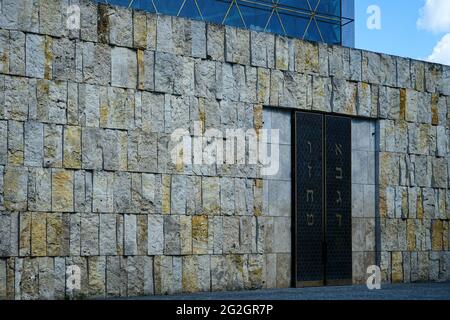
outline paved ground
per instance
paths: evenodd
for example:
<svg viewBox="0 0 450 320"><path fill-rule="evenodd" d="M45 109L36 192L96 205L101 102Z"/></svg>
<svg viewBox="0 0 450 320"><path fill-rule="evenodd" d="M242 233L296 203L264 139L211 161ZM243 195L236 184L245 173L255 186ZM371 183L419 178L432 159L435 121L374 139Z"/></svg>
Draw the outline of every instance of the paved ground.
<svg viewBox="0 0 450 320"><path fill-rule="evenodd" d="M297 288L264 290L231 292L219 292L209 293L189 294L166 296L153 296L134 298L141 300L450 300L450 283L422 283L418 284L408 284L382 285L381 290L368 290L366 286L353 286L331 287L307 288L295 289Z"/></svg>

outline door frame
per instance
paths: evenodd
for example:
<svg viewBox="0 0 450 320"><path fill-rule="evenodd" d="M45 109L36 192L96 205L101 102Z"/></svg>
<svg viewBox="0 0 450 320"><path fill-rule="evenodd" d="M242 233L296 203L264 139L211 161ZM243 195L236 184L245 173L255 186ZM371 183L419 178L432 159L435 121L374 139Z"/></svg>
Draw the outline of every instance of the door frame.
<svg viewBox="0 0 450 320"><path fill-rule="evenodd" d="M323 140L322 165L323 178L322 187L323 195L322 199L323 207L323 219L322 223L323 227L323 241L322 246L324 245L326 237L326 225L327 221L326 217L327 213L326 206L326 139L326 124L325 117L329 116L348 119L351 121L355 117L327 112L291 109L291 132L292 142L291 146L292 180L292 192L291 197L293 205L292 208L292 236L291 247L292 252L291 257L292 274L291 278L292 288L329 286L352 285L353 281L353 269L351 279L328 280L326 277L326 263L323 267L323 279L315 281L297 281L297 214L297 202L296 198L297 190L297 178L296 145L297 129L295 115L299 112L322 115L323 119L322 142ZM353 241L352 236L352 180L352 156L350 155L350 203L350 250L352 255L352 245ZM352 128L350 122L350 150L352 147Z"/></svg>

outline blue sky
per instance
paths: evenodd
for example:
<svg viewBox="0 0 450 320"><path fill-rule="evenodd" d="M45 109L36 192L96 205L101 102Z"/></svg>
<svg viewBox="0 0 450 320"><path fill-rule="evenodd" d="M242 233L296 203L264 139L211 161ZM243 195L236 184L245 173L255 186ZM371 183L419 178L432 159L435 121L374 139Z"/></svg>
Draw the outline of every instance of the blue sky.
<svg viewBox="0 0 450 320"><path fill-rule="evenodd" d="M355 0L356 47L364 49L418 59L450 64L450 0ZM370 30L367 26L367 19L371 15L367 13L367 8L372 5L380 7L381 19L381 30Z"/></svg>

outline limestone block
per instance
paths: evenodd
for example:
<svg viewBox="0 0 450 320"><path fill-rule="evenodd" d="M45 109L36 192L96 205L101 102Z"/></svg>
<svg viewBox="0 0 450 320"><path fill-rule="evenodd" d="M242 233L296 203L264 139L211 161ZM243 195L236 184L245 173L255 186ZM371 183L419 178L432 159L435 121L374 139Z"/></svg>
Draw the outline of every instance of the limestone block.
<svg viewBox="0 0 450 320"><path fill-rule="evenodd" d="M87 214L80 216L80 226L81 233L80 231L81 247L81 256L94 256L99 255L99 214Z"/></svg>
<svg viewBox="0 0 450 320"><path fill-rule="evenodd" d="M20 75L25 76L25 69L26 65L25 58L25 44L26 38L24 32L11 30L9 34L9 49L10 49L8 58L9 72L10 74ZM5 70L5 73L8 73L8 71Z"/></svg>
<svg viewBox="0 0 450 320"><path fill-rule="evenodd" d="M3 165L7 164L8 150L8 148L7 143L4 143L0 144L0 164ZM3 141L7 141L8 129L8 122L6 121L0 121L0 140Z"/></svg>
<svg viewBox="0 0 450 320"><path fill-rule="evenodd" d="M158 196L158 192L161 182L160 176L156 176L152 174L142 174L142 179L141 183L142 187L141 202L141 211L145 212L154 213L160 210L161 206L160 201L161 200ZM133 184L135 179L133 176Z"/></svg>
<svg viewBox="0 0 450 320"><path fill-rule="evenodd" d="M373 84L383 84L383 75L380 67L381 63L381 57L379 54L371 52L363 51L362 54L362 81Z"/></svg>
<svg viewBox="0 0 450 320"><path fill-rule="evenodd" d="M4 172L3 183L4 201L4 205L7 210L22 211L27 211L27 192L28 174L26 169L17 167L7 167Z"/></svg>
<svg viewBox="0 0 450 320"><path fill-rule="evenodd" d="M180 217L172 216L164 216L164 254L173 255L179 255L181 252L180 226Z"/></svg>
<svg viewBox="0 0 450 320"><path fill-rule="evenodd" d="M67 124L72 125L80 125L79 103L78 95L79 91L79 85L76 83L68 83L67 92Z"/></svg>
<svg viewBox="0 0 450 320"><path fill-rule="evenodd" d="M9 53L10 51L9 46L10 38L9 40L10 34L8 30L2 30L0 33L0 53L2 57L2 61L0 63L0 70L5 74L9 73Z"/></svg>
<svg viewBox="0 0 450 320"><path fill-rule="evenodd" d="M381 54L381 58L379 68L381 72L380 71L381 79L381 83L393 87L397 85L397 78L396 61L394 57L386 54Z"/></svg>
<svg viewBox="0 0 450 320"><path fill-rule="evenodd" d="M221 213L224 215L234 215L235 209L234 198L235 200L235 194L234 179L232 178L222 177L224 178L220 178L220 205Z"/></svg>
<svg viewBox="0 0 450 320"><path fill-rule="evenodd" d="M193 240L192 235L192 228L191 217L182 215L184 216L180 216L180 234L181 250L181 254L184 255L188 255L192 254L192 244Z"/></svg>
<svg viewBox="0 0 450 320"><path fill-rule="evenodd" d="M425 88L427 92L434 93L438 92L439 87L442 80L442 65L431 63L427 63L429 64L425 64Z"/></svg>
<svg viewBox="0 0 450 320"><path fill-rule="evenodd" d="M251 64L257 67L274 68L275 64L275 52L275 38L273 34L262 32L251 31L250 34L251 56Z"/></svg>
<svg viewBox="0 0 450 320"><path fill-rule="evenodd" d="M129 214L125 214L124 217L124 255L137 255L137 216L135 215Z"/></svg>
<svg viewBox="0 0 450 320"><path fill-rule="evenodd" d="M137 48L141 48L144 49L147 47L147 15L145 12L141 11L135 11L134 10L132 19L133 21L133 46Z"/></svg>
<svg viewBox="0 0 450 320"><path fill-rule="evenodd" d="M295 40L295 71L310 74L316 74L320 71L319 62L319 48L317 44L300 40Z"/></svg>
<svg viewBox="0 0 450 320"><path fill-rule="evenodd" d="M0 257L11 257L18 256L19 242L19 213L9 213L5 212L0 215Z"/></svg>
<svg viewBox="0 0 450 320"><path fill-rule="evenodd" d="M92 176L92 172L86 171L75 171L74 176L74 208L76 212L91 212L92 210L93 181Z"/></svg>
<svg viewBox="0 0 450 320"><path fill-rule="evenodd" d="M126 271L125 273L126 264L125 259L121 257L115 256L106 256L106 275L107 279L106 286L106 292L107 296L126 296L127 286L126 287L127 282Z"/></svg>
<svg viewBox="0 0 450 320"><path fill-rule="evenodd" d="M89 1L81 1L79 5L81 10L80 25L80 35L82 40L97 42L98 38L97 37L97 31L98 5Z"/></svg>
<svg viewBox="0 0 450 320"><path fill-rule="evenodd" d="M110 172L100 171L95 171L93 178L93 212L105 213L109 213L113 212L114 208L113 196L114 194L114 173Z"/></svg>
<svg viewBox="0 0 450 320"><path fill-rule="evenodd" d="M75 42L73 42L69 39L65 38L62 38L53 40L53 46L52 51L53 59L53 78L57 80L67 80L76 81L76 73Z"/></svg>
<svg viewBox="0 0 450 320"><path fill-rule="evenodd" d="M128 172L116 172L114 175L113 190L113 194L114 212L127 213L136 212L136 208L131 208L131 174Z"/></svg>
<svg viewBox="0 0 450 320"><path fill-rule="evenodd" d="M284 88L283 90L284 84L284 73L278 70L271 70L270 77L270 105L275 106L280 106L281 102L285 99L284 96Z"/></svg>
<svg viewBox="0 0 450 320"><path fill-rule="evenodd" d="M291 275L291 254L277 254L276 265L276 282L277 288L285 288L289 287L290 283Z"/></svg>
<svg viewBox="0 0 450 320"><path fill-rule="evenodd" d="M2 88L4 91L4 110L0 111L0 115L6 119L18 120L19 121L24 121L28 119L29 108L29 104L30 84L28 78L16 77L12 77L4 76L4 90L3 87L3 78L2 81Z"/></svg>
<svg viewBox="0 0 450 320"><path fill-rule="evenodd" d="M195 60L195 90L196 96L201 97L207 98L214 99L216 95L216 81L215 83L216 75L216 65L213 61L203 60Z"/></svg>
<svg viewBox="0 0 450 320"><path fill-rule="evenodd" d="M114 214L103 214L99 215L99 219L100 217L99 226L99 254L103 256L109 256L117 254L117 244L116 215Z"/></svg>
<svg viewBox="0 0 450 320"><path fill-rule="evenodd" d="M397 69L397 85L398 87L407 88L412 88L411 66L411 60L406 58L398 57L396 57Z"/></svg>
<svg viewBox="0 0 450 320"><path fill-rule="evenodd" d="M147 50L145 51L137 50L138 76L138 88L145 90L154 90L155 86L154 72L155 68L155 52Z"/></svg>
<svg viewBox="0 0 450 320"><path fill-rule="evenodd" d="M240 217L239 234L239 253L252 253L252 249L255 248L256 250L256 238L252 236L256 235L256 224L253 224L254 217Z"/></svg>
<svg viewBox="0 0 450 320"><path fill-rule="evenodd" d="M446 188L448 184L447 181L447 161L443 158L432 158L432 170L433 174L432 181L432 186L438 188Z"/></svg>
<svg viewBox="0 0 450 320"><path fill-rule="evenodd" d="M211 291L222 291L226 290L228 281L229 275L226 268L226 257L219 255L212 255L211 258Z"/></svg>
<svg viewBox="0 0 450 320"><path fill-rule="evenodd" d="M158 51L155 54L155 90L159 92L169 93L173 93L174 88L174 84L178 66L176 62L177 61L177 57L171 53L167 53Z"/></svg>
<svg viewBox="0 0 450 320"><path fill-rule="evenodd" d="M136 88L137 84L137 62L136 51L130 49L118 47L111 48L111 85L120 87L131 88Z"/></svg>
<svg viewBox="0 0 450 320"><path fill-rule="evenodd" d="M432 250L437 251L443 250L443 244L444 232L443 221L441 220L432 220L432 228L431 232L432 236Z"/></svg>
<svg viewBox="0 0 450 320"><path fill-rule="evenodd" d="M172 175L172 182L171 186L172 186L171 209L171 214L177 214L186 215L186 200L187 196L186 191L186 176L182 175Z"/></svg>
<svg viewBox="0 0 450 320"><path fill-rule="evenodd" d="M220 210L220 192L219 177L204 177L202 180L202 193L203 213L207 215L215 215L219 214Z"/></svg>
<svg viewBox="0 0 450 320"><path fill-rule="evenodd" d="M27 212L25 213L21 213L19 216L19 230L18 245L19 255L22 256L30 256L31 254L31 229L32 217L31 213Z"/></svg>
<svg viewBox="0 0 450 320"><path fill-rule="evenodd" d="M125 8L115 7L109 7L108 18L109 40L111 44L120 46L131 47L133 43L133 31L131 27L133 23L132 11Z"/></svg>
<svg viewBox="0 0 450 320"><path fill-rule="evenodd" d="M158 15L156 19L157 19L156 28L156 46L158 51L172 53L174 48L172 26L172 17L163 15Z"/></svg>
<svg viewBox="0 0 450 320"><path fill-rule="evenodd" d="M399 283L403 282L403 260L402 253L400 252L392 252L392 256L391 260L392 266L392 282L395 283Z"/></svg>
<svg viewBox="0 0 450 320"><path fill-rule="evenodd" d="M193 57L200 58L206 58L206 26L205 22L201 21L192 20L191 23L191 29L192 45L191 54Z"/></svg>
<svg viewBox="0 0 450 320"><path fill-rule="evenodd" d="M270 70L268 69L262 68L258 68L257 71L257 98L258 102L266 104L268 104L270 100L270 87L271 89L270 80Z"/></svg>
<svg viewBox="0 0 450 320"><path fill-rule="evenodd" d="M68 214L54 213L47 213L47 256L64 256L69 255L70 245L70 218Z"/></svg>
<svg viewBox="0 0 450 320"><path fill-rule="evenodd" d="M100 97L100 126L103 127L118 129L130 129L134 127L134 117L135 107L134 92L130 90L126 90L118 88L109 88L102 91Z"/></svg>
<svg viewBox="0 0 450 320"><path fill-rule="evenodd" d="M362 51L351 48L350 49L350 54L349 75L349 79L353 81L361 81L362 79Z"/></svg>
<svg viewBox="0 0 450 320"><path fill-rule="evenodd" d="M234 253L239 252L239 229L240 221L239 217L229 217L225 216L223 219L223 253L227 254L228 253Z"/></svg>
<svg viewBox="0 0 450 320"><path fill-rule="evenodd" d="M125 74L121 77L111 77L112 49L106 44L87 42L83 42L79 50L82 51L78 53L78 47L77 50L77 55L80 54L82 61L82 78L85 83L94 84L109 85L111 79L117 81L124 78L128 80L128 74ZM125 57L121 59L116 56L117 60L113 61L117 63L121 62L120 67L122 67L122 64L127 62L133 57ZM115 53L123 52L130 53L126 48L115 48ZM130 75L132 75L132 70L130 70ZM119 65L116 65L116 71ZM136 69L136 63L134 67ZM122 68L118 69L122 71Z"/></svg>
<svg viewBox="0 0 450 320"><path fill-rule="evenodd" d="M0 21L0 27L8 29L18 29L23 31L38 32L39 30L39 2L35 1L24 1L26 0L16 1L8 0L3 3L4 9L1 16Z"/></svg>
<svg viewBox="0 0 450 320"><path fill-rule="evenodd" d="M207 56L213 60L223 62L225 58L224 56L225 50L225 27L221 25L211 24L208 23L206 27L207 29Z"/></svg>
<svg viewBox="0 0 450 320"><path fill-rule="evenodd" d="M67 82L52 82L45 80L37 80L37 119L43 122L58 124L66 124L67 120L66 112L67 110Z"/></svg>
<svg viewBox="0 0 450 320"><path fill-rule="evenodd" d="M416 156L415 161L415 177L416 177L415 181L417 185L423 187L427 187L431 186L432 180L432 162L430 157L422 156Z"/></svg>
<svg viewBox="0 0 450 320"><path fill-rule="evenodd" d="M420 92L421 93L417 93L418 97L417 121L420 123L424 123L431 124L432 120L432 114L431 110L432 102L432 94L428 93L424 93Z"/></svg>
<svg viewBox="0 0 450 320"><path fill-rule="evenodd" d="M157 215L148 215L148 255L158 255L163 254L164 243L163 222L163 216Z"/></svg>
<svg viewBox="0 0 450 320"><path fill-rule="evenodd" d="M52 210L60 212L73 212L74 208L73 195L73 172L65 170L54 169L52 172Z"/></svg>
<svg viewBox="0 0 450 320"><path fill-rule="evenodd" d="M250 32L247 30L241 29L225 26L225 60L228 62L246 65L250 65Z"/></svg>
<svg viewBox="0 0 450 320"><path fill-rule="evenodd" d="M13 165L23 165L24 161L24 122L10 121L8 123L8 164Z"/></svg>
<svg viewBox="0 0 450 320"><path fill-rule="evenodd" d="M128 169L133 171L146 172L155 172L157 165L157 156L156 152L157 136L155 133L148 132L144 132L140 130L134 130L129 132L128 139Z"/></svg>
<svg viewBox="0 0 450 320"><path fill-rule="evenodd" d="M47 246L46 242L47 236L46 231L46 219L47 213L32 213L31 224L31 256L47 256Z"/></svg>
<svg viewBox="0 0 450 320"><path fill-rule="evenodd" d="M104 297L106 292L106 257L88 257L88 290L89 296L96 297Z"/></svg>
<svg viewBox="0 0 450 320"><path fill-rule="evenodd" d="M164 99L164 95L147 92L142 92L142 128L144 131L155 132L164 132L164 107L165 103Z"/></svg>
<svg viewBox="0 0 450 320"><path fill-rule="evenodd" d="M93 85L85 84L80 84L79 89L79 103L80 121L82 125L89 127L99 127L100 111L100 91L98 87Z"/></svg>
<svg viewBox="0 0 450 320"><path fill-rule="evenodd" d="M284 87L279 102L280 106L293 108L300 109L310 109L311 106L307 103L309 99L307 95L309 86L313 86L308 82L308 76L293 72L285 72L283 80L281 84L282 86L284 82ZM271 90L271 98L277 94ZM275 89L273 86L276 86L280 84L273 83L272 85L273 89ZM275 75L273 70L271 75ZM278 80L272 79L272 82Z"/></svg>
<svg viewBox="0 0 450 320"><path fill-rule="evenodd" d="M137 249L138 255L147 255L148 250L147 245L148 247L148 220L147 215L137 215Z"/></svg>
<svg viewBox="0 0 450 320"><path fill-rule="evenodd" d="M103 148L103 165L104 169L109 170L126 170L127 166L128 140L127 132L116 130L108 130L103 131L102 139L101 143Z"/></svg>
<svg viewBox="0 0 450 320"><path fill-rule="evenodd" d="M65 126L64 129L64 149L63 166L66 168L71 168L75 169L81 167L81 128L73 126Z"/></svg>
<svg viewBox="0 0 450 320"><path fill-rule="evenodd" d="M41 123L33 122L26 122L24 130L25 137L24 158L24 164L28 166L42 166L43 162L43 126Z"/></svg>
<svg viewBox="0 0 450 320"><path fill-rule="evenodd" d="M70 214L69 217L69 247L70 255L73 256L78 256L80 255L81 245L81 224L80 215L81 214L78 213L74 214Z"/></svg>
<svg viewBox="0 0 450 320"><path fill-rule="evenodd" d="M337 46L332 46L329 51L329 58L330 76L333 76L337 78L346 79L350 78L350 49L348 48ZM354 65L352 62L352 68Z"/></svg>
<svg viewBox="0 0 450 320"><path fill-rule="evenodd" d="M26 34L26 75L30 77L40 78L44 78L48 79L51 78L51 39L52 38L35 34ZM50 54L46 53L50 52Z"/></svg>
<svg viewBox="0 0 450 320"><path fill-rule="evenodd" d="M415 90L423 92L425 89L425 63L421 61L415 60L411 60L411 78L412 86Z"/></svg>
<svg viewBox="0 0 450 320"><path fill-rule="evenodd" d="M0 209L1 211L5 210L4 203L4 185L3 181L4 171L4 167L2 166L0 166Z"/></svg>
<svg viewBox="0 0 450 320"><path fill-rule="evenodd" d="M52 178L50 169L38 168L30 168L28 176L28 210L33 211L51 211L51 194L52 189L51 184L51 180Z"/></svg>
<svg viewBox="0 0 450 320"><path fill-rule="evenodd" d="M281 70L285 71L289 69L290 63L290 47L293 47L293 41L287 38L279 36L275 36L275 68Z"/></svg>
<svg viewBox="0 0 450 320"><path fill-rule="evenodd" d="M59 125L44 125L44 166L49 167L62 167L63 163L63 127Z"/></svg>

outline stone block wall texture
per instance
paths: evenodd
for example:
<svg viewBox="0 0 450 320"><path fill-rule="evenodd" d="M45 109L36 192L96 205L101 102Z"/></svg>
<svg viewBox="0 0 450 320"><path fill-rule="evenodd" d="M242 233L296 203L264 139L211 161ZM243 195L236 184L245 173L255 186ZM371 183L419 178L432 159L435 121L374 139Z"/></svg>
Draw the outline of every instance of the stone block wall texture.
<svg viewBox="0 0 450 320"><path fill-rule="evenodd" d="M445 280L450 278L449 224L450 214L449 167L450 67L353 49L314 43L262 33L96 4L87 0L2 0L0 19L0 297L8 299L60 299L66 297L66 266L75 265L81 267L81 289L71 293L74 297L129 296L217 290L286 287L290 285L290 210L288 206L280 209L270 203L270 196L286 197L291 172L284 166L276 179L263 179L257 166L173 165L170 160L171 134L176 128L187 128L193 134L193 121L199 121L203 128L263 128L263 106L321 111L370 119L376 122L380 138L377 146L379 193L378 204L381 235L380 255L384 281L400 282ZM81 8L81 29L72 31L66 28L68 4L79 4ZM373 184L361 182L363 193ZM290 150L288 141L283 141L283 149Z"/></svg>

